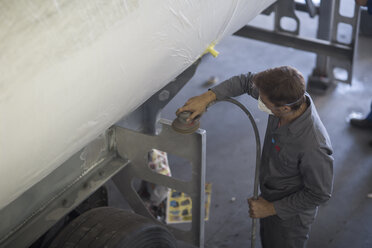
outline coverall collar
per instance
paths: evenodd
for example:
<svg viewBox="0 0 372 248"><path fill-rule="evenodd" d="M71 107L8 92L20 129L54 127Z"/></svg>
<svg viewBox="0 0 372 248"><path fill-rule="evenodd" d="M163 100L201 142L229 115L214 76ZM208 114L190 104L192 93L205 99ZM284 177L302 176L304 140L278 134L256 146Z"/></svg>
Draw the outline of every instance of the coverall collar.
<svg viewBox="0 0 372 248"><path fill-rule="evenodd" d="M305 95L308 106L304 113L296 119L290 123L283 126L277 128L275 132L276 133L283 135L293 134L297 134L299 132L304 128L305 128L307 122L305 121L309 118L311 118L311 110L313 106L313 102L306 91ZM279 118L275 117L276 119L275 124L277 125L279 121Z"/></svg>

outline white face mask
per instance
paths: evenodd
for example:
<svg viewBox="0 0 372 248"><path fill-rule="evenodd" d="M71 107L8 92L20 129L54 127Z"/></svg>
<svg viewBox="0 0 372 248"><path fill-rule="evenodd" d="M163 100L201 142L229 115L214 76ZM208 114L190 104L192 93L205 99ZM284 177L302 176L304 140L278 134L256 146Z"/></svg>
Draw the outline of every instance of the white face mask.
<svg viewBox="0 0 372 248"><path fill-rule="evenodd" d="M259 110L260 110L269 114L270 115L274 115L272 111L268 108L267 107L262 101L260 97L258 99L258 106Z"/></svg>

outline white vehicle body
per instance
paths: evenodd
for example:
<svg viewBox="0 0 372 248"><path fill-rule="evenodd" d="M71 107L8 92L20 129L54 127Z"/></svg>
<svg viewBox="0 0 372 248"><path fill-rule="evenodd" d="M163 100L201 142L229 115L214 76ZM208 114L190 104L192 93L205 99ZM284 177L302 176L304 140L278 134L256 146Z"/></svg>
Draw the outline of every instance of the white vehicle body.
<svg viewBox="0 0 372 248"><path fill-rule="evenodd" d="M0 211L13 202L33 186L53 172L62 164L109 128L119 120L133 111L202 56L207 49L217 45L223 37L230 35L246 24L275 0L202 0L157 0L114 0L108 1L94 0L48 1L44 0L24 1L0 1L0 183Z"/></svg>

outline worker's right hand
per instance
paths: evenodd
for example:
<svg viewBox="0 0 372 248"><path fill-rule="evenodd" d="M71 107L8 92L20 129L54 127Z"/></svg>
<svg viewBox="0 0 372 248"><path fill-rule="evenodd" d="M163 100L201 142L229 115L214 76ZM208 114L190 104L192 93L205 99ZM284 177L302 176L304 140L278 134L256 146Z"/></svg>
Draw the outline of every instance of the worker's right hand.
<svg viewBox="0 0 372 248"><path fill-rule="evenodd" d="M182 112L188 111L192 113L187 120L188 121L195 119L195 117L202 115L205 112L206 108L210 102L212 102L216 100L216 96L214 92L213 91L209 91L199 96L196 96L189 99L185 104L185 105L177 110L176 115L177 115Z"/></svg>

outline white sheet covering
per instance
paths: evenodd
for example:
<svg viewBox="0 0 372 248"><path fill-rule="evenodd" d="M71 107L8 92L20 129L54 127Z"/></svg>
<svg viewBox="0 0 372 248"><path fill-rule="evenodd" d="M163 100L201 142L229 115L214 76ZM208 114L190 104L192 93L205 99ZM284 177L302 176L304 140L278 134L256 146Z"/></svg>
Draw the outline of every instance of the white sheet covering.
<svg viewBox="0 0 372 248"><path fill-rule="evenodd" d="M231 34L257 15L275 0L155 0L140 1L136 0L21 0L14 1L0 0L0 180L0 210L34 184L47 175L62 163L122 117L128 114L194 62L212 42L217 43L225 36Z"/></svg>

